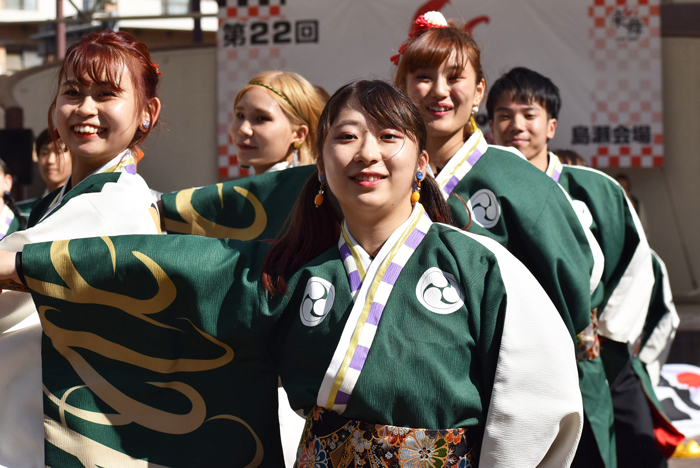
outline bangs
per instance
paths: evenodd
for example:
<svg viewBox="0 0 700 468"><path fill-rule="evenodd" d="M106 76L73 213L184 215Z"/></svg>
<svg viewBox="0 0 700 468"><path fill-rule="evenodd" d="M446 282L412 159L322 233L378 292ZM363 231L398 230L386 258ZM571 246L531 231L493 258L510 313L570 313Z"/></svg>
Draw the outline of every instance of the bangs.
<svg viewBox="0 0 700 468"><path fill-rule="evenodd" d="M363 93L357 93L353 98L360 106L373 120L379 127L399 130L406 135L412 140L416 142L415 130L416 124L411 113L407 111L405 102L402 102L398 99L396 94L391 94L380 92L376 88L367 90Z"/></svg>
<svg viewBox="0 0 700 468"><path fill-rule="evenodd" d="M461 70L466 68L469 62L469 55L465 51L471 50L471 44L467 44L462 34L455 34L455 28L442 28L431 30L418 37L407 46L402 58L402 62L406 65L406 70L409 74L419 69L430 68L439 68L442 63L448 60L454 61L449 65L457 67Z"/></svg>
<svg viewBox="0 0 700 468"><path fill-rule="evenodd" d="M65 60L62 74L65 79L68 69L72 69L75 79L80 83L87 86L91 83L107 86L115 90L122 91L121 80L125 69L127 69L124 55L114 48L100 44L92 43L80 48L74 49L74 53Z"/></svg>
<svg viewBox="0 0 700 468"><path fill-rule="evenodd" d="M377 125L383 128L389 128L401 131L418 146L419 151L424 150L427 143L427 132L420 111L409 97L400 90L385 82L378 80L367 81L361 80L341 87L331 98L326 105L319 120L317 139L318 154L322 155L324 142L332 125L342 110L356 102L371 118Z"/></svg>

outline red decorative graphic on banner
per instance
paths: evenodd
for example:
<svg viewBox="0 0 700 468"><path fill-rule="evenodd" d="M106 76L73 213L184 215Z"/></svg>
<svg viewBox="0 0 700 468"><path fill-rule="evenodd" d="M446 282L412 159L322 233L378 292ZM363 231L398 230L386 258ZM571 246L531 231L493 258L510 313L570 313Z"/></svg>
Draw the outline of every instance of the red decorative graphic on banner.
<svg viewBox="0 0 700 468"><path fill-rule="evenodd" d="M687 385L691 387L700 387L700 375L693 373L685 372L677 375L677 379L679 383Z"/></svg>
<svg viewBox="0 0 700 468"><path fill-rule="evenodd" d="M490 20L488 16L481 16L474 18L465 24L463 28L464 31L471 36L473 30L475 26L482 23L489 24Z"/></svg>

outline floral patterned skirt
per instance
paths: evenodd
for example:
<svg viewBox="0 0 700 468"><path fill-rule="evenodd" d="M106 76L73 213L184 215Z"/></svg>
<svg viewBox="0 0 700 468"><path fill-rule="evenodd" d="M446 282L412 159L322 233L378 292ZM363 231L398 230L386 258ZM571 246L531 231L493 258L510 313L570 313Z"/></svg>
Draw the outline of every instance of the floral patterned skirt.
<svg viewBox="0 0 700 468"><path fill-rule="evenodd" d="M308 417L297 454L295 468L470 468L478 467L478 455L482 435L479 428L435 430L409 428L376 424L344 418L336 413L316 407Z"/></svg>

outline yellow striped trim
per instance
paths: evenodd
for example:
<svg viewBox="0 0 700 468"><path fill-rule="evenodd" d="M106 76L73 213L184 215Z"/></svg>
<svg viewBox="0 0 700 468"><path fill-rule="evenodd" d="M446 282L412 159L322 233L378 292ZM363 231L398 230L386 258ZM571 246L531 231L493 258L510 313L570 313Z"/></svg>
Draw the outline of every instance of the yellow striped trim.
<svg viewBox="0 0 700 468"><path fill-rule="evenodd" d="M360 336L366 322L369 312L374 301L374 297L381 281L388 267L392 262L397 253L402 246L421 220L425 212L424 208L419 205L415 218L406 229L398 241L391 250L382 264L378 271L367 298L361 315L359 319L349 346L344 358L343 363L337 375L332 388L325 409L332 410L340 387L343 382L353 356L358 345Z"/></svg>
<svg viewBox="0 0 700 468"><path fill-rule="evenodd" d="M475 151L483 137L481 130L477 128L475 134L477 131L479 135L474 144L465 155L460 163L457 164L449 174L445 178L441 184L440 182L440 188L443 189L451 179L458 171L464 164L468 164L467 162L472 153ZM439 174L440 178L444 175Z"/></svg>
<svg viewBox="0 0 700 468"><path fill-rule="evenodd" d="M361 281L364 281L365 276L366 272L359 256L359 255L350 240L346 232L344 222L341 225L341 233L345 242L349 249L354 260L356 268L359 274Z"/></svg>

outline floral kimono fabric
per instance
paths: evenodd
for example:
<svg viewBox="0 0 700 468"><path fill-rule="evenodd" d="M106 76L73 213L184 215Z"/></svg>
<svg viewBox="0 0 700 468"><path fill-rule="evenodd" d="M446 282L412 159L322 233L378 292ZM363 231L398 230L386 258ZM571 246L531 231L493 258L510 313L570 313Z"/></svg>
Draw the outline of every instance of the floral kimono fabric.
<svg viewBox="0 0 700 468"><path fill-rule="evenodd" d="M478 466L478 455L482 434L478 428L464 428L441 430L420 429L377 424L344 418L335 412L316 407L308 417L298 452L295 466L299 468L353 468L357 467L408 468L465 468Z"/></svg>

